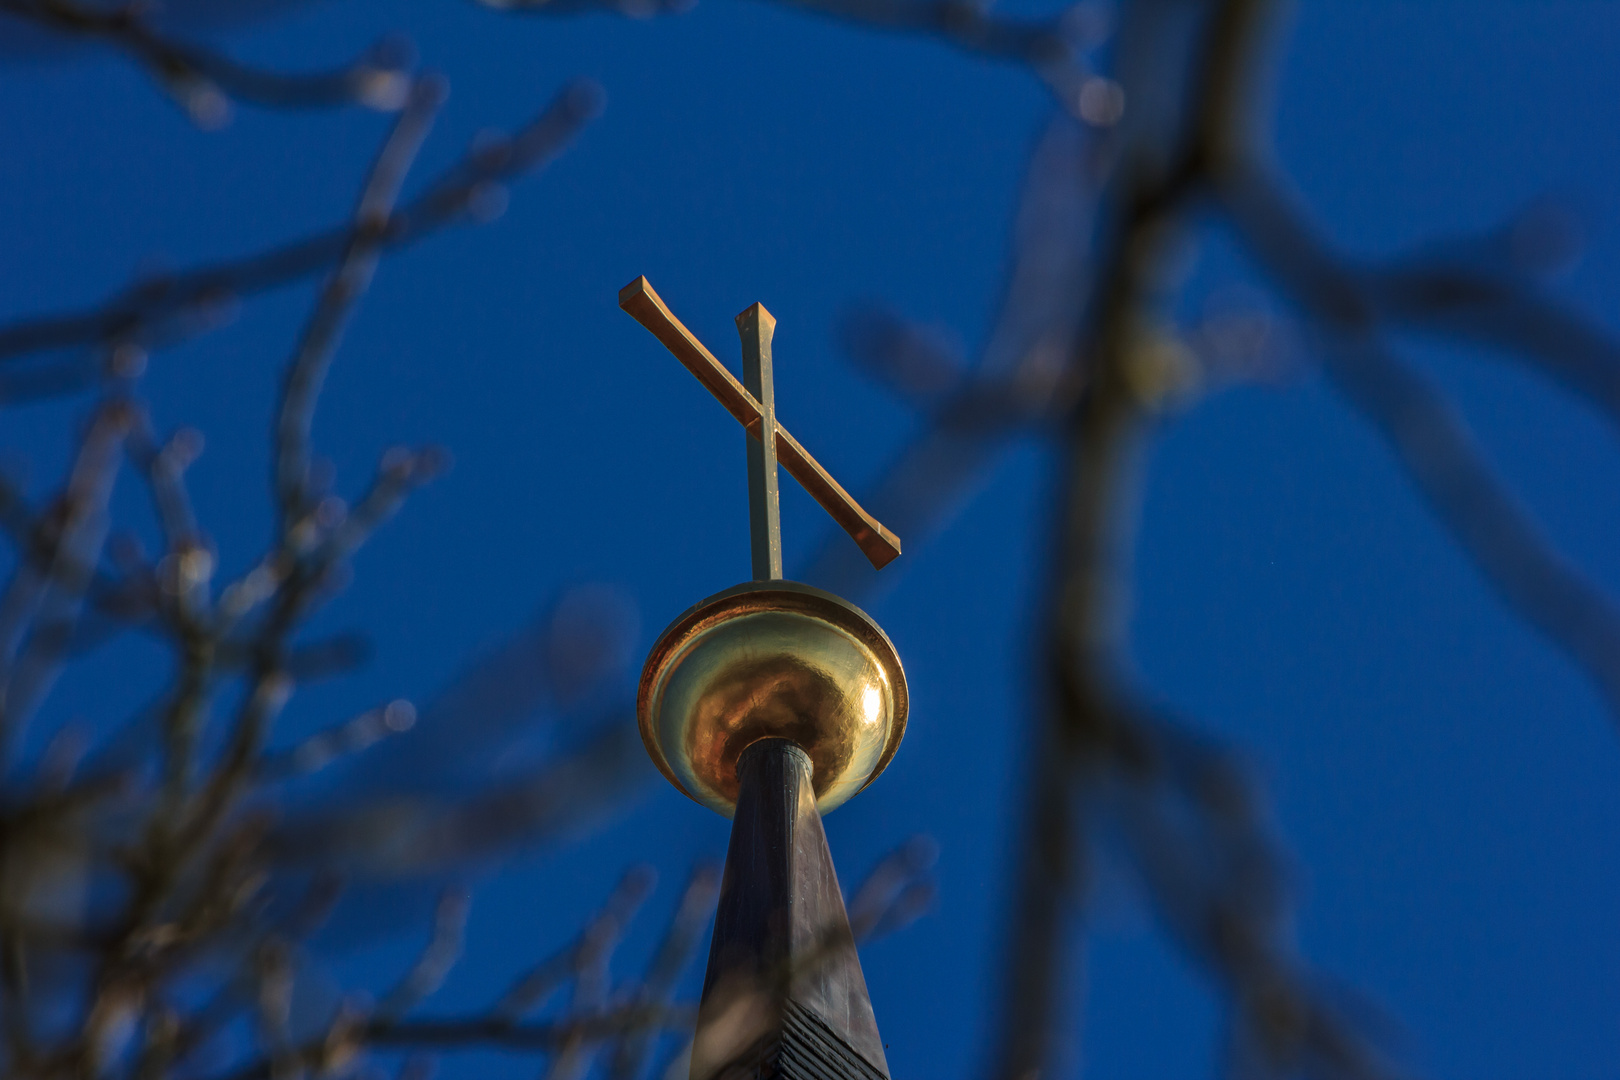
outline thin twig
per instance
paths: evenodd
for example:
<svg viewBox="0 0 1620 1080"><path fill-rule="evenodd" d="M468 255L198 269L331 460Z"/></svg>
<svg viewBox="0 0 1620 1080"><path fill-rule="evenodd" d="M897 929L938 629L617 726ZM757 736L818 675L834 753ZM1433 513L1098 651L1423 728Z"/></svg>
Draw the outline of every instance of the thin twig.
<svg viewBox="0 0 1620 1080"><path fill-rule="evenodd" d="M657 877L649 867L637 866L627 871L602 908L573 942L520 977L493 1007L493 1016L514 1020L542 1006L549 997L570 979L578 979L582 973L589 975L594 966L605 965L629 923L652 890Z"/></svg>
<svg viewBox="0 0 1620 1080"><path fill-rule="evenodd" d="M1078 387L1072 364L1083 291L1092 273L1083 254L1094 232L1099 180L1096 137L1062 115L1051 119L1031 154L1011 242L1011 263L991 334L970 370L949 381L950 359L935 356L927 365L928 381L938 388L938 397L910 395L925 411L925 427L885 469L861 500L901 535L926 537L936 532L950 513L960 506L1017 433L1043 425L1071 402ZM861 596L879 587L880 577L843 541L822 544L801 577L844 595ZM870 373L916 365L894 356L895 346L917 335L909 327L868 322L846 326L841 338L853 361Z"/></svg>
<svg viewBox="0 0 1620 1080"><path fill-rule="evenodd" d="M379 1048L433 1047L443 1049L490 1047L529 1052L551 1053L572 1042L599 1043L639 1030L680 1030L688 1028L696 1018L690 1006L641 1007L631 1006L593 1016L552 1022L519 1023L493 1016L438 1018L395 1022L376 1019L359 1030L359 1042ZM265 1080L273 1074L270 1060L256 1062L213 1080ZM326 1052L325 1038L305 1045L297 1056L300 1061L314 1064Z"/></svg>
<svg viewBox="0 0 1620 1080"><path fill-rule="evenodd" d="M775 0L782 6L884 31L939 38L967 52L984 57L1038 67L1066 60L1070 46L1063 19L1021 19L998 14L983 6L950 0ZM670 0L645 0L639 4L631 0L479 0L487 6L505 11L536 15L565 16L593 10L607 10L638 17L664 12L681 13L690 5Z"/></svg>
<svg viewBox="0 0 1620 1080"><path fill-rule="evenodd" d="M931 837L919 836L907 841L880 861L856 890L848 905L848 913L852 936L858 944L877 939L911 922L933 901L935 886L929 874L938 858L938 844Z"/></svg>
<svg viewBox="0 0 1620 1080"><path fill-rule="evenodd" d="M1528 515L1485 465L1458 415L1426 380L1397 360L1378 338L1378 314L1356 279L1315 240L1272 180L1253 167L1235 175L1225 187L1226 202L1247 243L1273 269L1276 281L1323 331L1325 367L1342 393L1383 436L1440 519L1507 606L1571 658L1597 686L1616 722L1620 724L1620 609L1555 552Z"/></svg>
<svg viewBox="0 0 1620 1080"><path fill-rule="evenodd" d="M713 916L720 880L719 869L709 864L694 871L634 1000L636 1006L646 1008L668 1008L678 980L692 959L704 931ZM614 1049L608 1070L609 1080L634 1080L642 1074L655 1043L654 1031L636 1031L627 1034Z"/></svg>
<svg viewBox="0 0 1620 1080"><path fill-rule="evenodd" d="M259 766L260 775L267 782L318 771L346 757L366 750L381 740L410 730L415 725L416 709L408 700L396 699L383 706L369 710L335 727L317 733L283 754L265 756Z"/></svg>
<svg viewBox="0 0 1620 1080"><path fill-rule="evenodd" d="M22 320L0 328L0 362L50 350L97 344L152 339L177 320L235 299L285 285L338 262L354 243L355 229L348 224L255 254L143 282L93 308L65 314ZM539 116L505 142L481 144L393 214L376 236L379 250L392 251L416 241L448 225L477 217L504 184L546 166L601 109L601 91L592 83L580 81L567 86Z"/></svg>
<svg viewBox="0 0 1620 1080"><path fill-rule="evenodd" d="M1620 342L1595 322L1540 294L1530 282L1493 277L1469 266L1420 264L1368 268L1357 274L1358 283L1379 317L1396 326L1415 328L1508 354L1603 412L1611 424L1620 427Z"/></svg>
<svg viewBox="0 0 1620 1080"><path fill-rule="evenodd" d="M315 409L328 367L353 309L370 284L379 258L382 238L395 209L403 183L448 93L446 81L430 76L416 81L394 128L375 159L355 210L350 243L322 290L318 300L303 329L295 354L287 367L272 443L275 473L274 485L283 535L293 529L309 505L310 438Z"/></svg>
<svg viewBox="0 0 1620 1080"><path fill-rule="evenodd" d="M383 997L376 1010L379 1022L386 1022L401 1017L437 991L461 955L466 923L470 909L470 899L465 889L448 889L441 897L436 910L432 934L429 942L411 969L395 988Z"/></svg>
<svg viewBox="0 0 1620 1080"><path fill-rule="evenodd" d="M356 61L333 71L308 74L281 74L244 66L203 48L171 40L155 31L143 17L144 4L130 3L113 9L65 0L0 0L0 12L31 22L57 34L95 40L112 45L140 64L200 127L213 128L229 122L231 99L273 108L305 108L360 104L389 112L401 107L406 92L408 52L392 41L380 44Z"/></svg>
<svg viewBox="0 0 1620 1080"><path fill-rule="evenodd" d="M5 600L6 625L0 639L0 757L17 740L32 711L53 682L68 647L108 529L108 507L124 441L135 419L130 403L117 398L100 406L89 424L65 490L56 507L50 537L51 557L41 575L25 563L19 564Z"/></svg>

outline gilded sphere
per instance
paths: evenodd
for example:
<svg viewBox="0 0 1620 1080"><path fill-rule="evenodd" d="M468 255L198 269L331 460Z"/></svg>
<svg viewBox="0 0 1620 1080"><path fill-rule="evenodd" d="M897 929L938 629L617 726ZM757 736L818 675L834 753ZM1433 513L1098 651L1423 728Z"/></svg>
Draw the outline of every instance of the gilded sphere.
<svg viewBox="0 0 1620 1080"><path fill-rule="evenodd" d="M870 783L887 766L903 736L908 706L905 676L891 641L864 612L835 595L791 581L749 582L713 596L688 610L664 631L647 659L638 693L638 723L650 757L677 789L729 818L738 795L737 762L744 748L763 737L786 737L807 752L813 764L812 782L820 812L827 813Z"/></svg>

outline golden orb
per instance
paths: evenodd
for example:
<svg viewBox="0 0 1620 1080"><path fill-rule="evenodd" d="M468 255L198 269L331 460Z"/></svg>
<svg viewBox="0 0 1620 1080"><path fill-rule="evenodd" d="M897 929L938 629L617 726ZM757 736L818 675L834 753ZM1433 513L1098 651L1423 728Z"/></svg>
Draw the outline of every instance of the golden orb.
<svg viewBox="0 0 1620 1080"><path fill-rule="evenodd" d="M833 594L793 581L748 582L712 596L686 611L663 632L648 657L638 689L638 724L650 757L675 787L696 801L730 818L738 795L737 761L745 747L768 736L790 739L810 756L818 808L823 814L842 804L872 781L890 762L903 736L908 709L907 686L897 652L885 633L860 609Z"/></svg>

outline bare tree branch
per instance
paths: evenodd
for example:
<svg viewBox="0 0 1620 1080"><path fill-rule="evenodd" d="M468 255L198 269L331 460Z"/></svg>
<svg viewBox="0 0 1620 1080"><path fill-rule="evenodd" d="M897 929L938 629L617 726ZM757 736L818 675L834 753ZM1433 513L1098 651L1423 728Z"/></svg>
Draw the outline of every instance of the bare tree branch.
<svg viewBox="0 0 1620 1080"><path fill-rule="evenodd" d="M970 370L953 374L953 358L915 352L939 346L894 316L871 309L846 322L840 338L856 365L892 383L894 372L913 370L931 392L899 387L924 412L923 426L862 500L902 535L928 537L964 502L1010 440L1019 433L1042 425L1076 391L1070 365L1083 288L1090 270L1084 256L1094 225L1098 177L1095 137L1061 114L1050 121L1032 152L1014 228L1007 281L991 335ZM843 594L861 597L879 586L877 574L835 537L815 552L802 576Z"/></svg>
<svg viewBox="0 0 1620 1080"><path fill-rule="evenodd" d="M1604 413L1611 424L1620 427L1620 342L1604 328L1545 296L1528 281L1487 274L1471 266L1418 262L1364 270L1355 277L1376 316L1392 325L1434 332L1447 338L1509 354Z"/></svg>
<svg viewBox="0 0 1620 1080"><path fill-rule="evenodd" d="M634 999L635 1006L653 1010L669 1007L676 983L690 963L711 919L719 892L720 872L717 866L703 865L694 872ZM655 1042L656 1031L648 1029L628 1033L616 1044L608 1071L609 1080L636 1080L644 1071Z"/></svg>
<svg viewBox="0 0 1620 1080"><path fill-rule="evenodd" d="M1039 68L1063 62L1068 57L1072 34L1062 18L1031 20L1005 16L976 5L945 0L776 0L786 7L849 22L867 28L938 38L972 54ZM631 0L479 0L487 6L505 11L542 15L563 16L596 10L609 10L636 17L686 10L691 4L658 0L638 4Z"/></svg>
<svg viewBox="0 0 1620 1080"><path fill-rule="evenodd" d="M0 603L0 761L16 742L28 718L56 675L73 635L84 594L90 586L108 528L108 506L125 439L135 418L129 402L115 399L100 406L88 426L63 495L47 521L49 558L41 572L24 559L18 565Z"/></svg>
<svg viewBox="0 0 1620 1080"><path fill-rule="evenodd" d="M437 991L462 952L466 923L470 908L470 896L461 888L446 891L439 901L431 939L410 971L393 990L382 998L375 1015L384 1022L397 1019L409 1013L414 1007Z"/></svg>
<svg viewBox="0 0 1620 1080"><path fill-rule="evenodd" d="M282 286L338 262L356 241L355 228L346 225L249 256L144 282L90 310L21 321L0 328L0 362L51 350L109 342L160 341L166 332L183 331L183 320L233 299ZM593 83L577 82L567 87L538 117L507 140L482 144L389 216L386 222L374 231L377 250L391 252L449 225L472 219L499 197L502 185L546 166L601 109L601 93Z"/></svg>
<svg viewBox="0 0 1620 1080"><path fill-rule="evenodd" d="M329 72L292 75L264 71L244 66L203 48L170 40L150 27L142 4L130 3L111 9L71 0L0 0L0 12L29 22L57 34L102 42L113 46L147 70L170 97L201 127L214 128L229 122L231 100L276 108L308 108L359 104L388 112L400 108L406 96L409 49L395 41L385 41L351 64Z"/></svg>
<svg viewBox="0 0 1620 1080"><path fill-rule="evenodd" d="M390 136L380 150L358 201L349 246L322 290L319 299L304 328L293 359L288 366L272 443L275 466L275 489L283 534L292 529L307 511L309 500L310 442L315 406L328 368L352 310L369 285L380 254L380 242L396 204L405 179L449 90L446 81L431 76L416 82Z"/></svg>
<svg viewBox="0 0 1620 1080"><path fill-rule="evenodd" d="M770 0L781 7L875 31L936 39L968 55L1023 66L1044 84L1065 113L1086 124L1107 128L1118 122L1123 111L1123 94L1113 81L1094 73L1082 55L1104 37L1109 14L1094 0L1080 0L1056 15L1039 18L1023 18L995 12L992 5L963 0ZM694 0L478 0L489 7L518 13L562 16L605 10L634 18L683 13L692 7Z"/></svg>
<svg viewBox="0 0 1620 1080"><path fill-rule="evenodd" d="M1325 367L1344 396L1382 435L1437 515L1508 607L1570 657L1593 680L1613 716L1620 718L1620 609L1551 548L1539 529L1482 460L1460 418L1429 382L1401 363L1377 340L1378 313L1353 276L1317 243L1273 183L1256 171L1237 174L1226 189L1226 200L1246 240L1274 272L1279 285L1323 328ZM1602 369L1588 365L1579 377L1592 382Z"/></svg>
<svg viewBox="0 0 1620 1080"><path fill-rule="evenodd" d="M551 1053L572 1042L602 1043L629 1031L648 1029L685 1029L694 1022L694 1011L688 1007L649 1009L638 1007L628 1007L593 1017L523 1024L486 1016L393 1022L377 1021L362 1028L357 1041L380 1048L415 1047L459 1048L484 1046L531 1052ZM272 1062L263 1061L216 1078L216 1080L265 1080L272 1076ZM324 1040L306 1045L298 1055L298 1060L310 1066L322 1061L327 1047Z"/></svg>

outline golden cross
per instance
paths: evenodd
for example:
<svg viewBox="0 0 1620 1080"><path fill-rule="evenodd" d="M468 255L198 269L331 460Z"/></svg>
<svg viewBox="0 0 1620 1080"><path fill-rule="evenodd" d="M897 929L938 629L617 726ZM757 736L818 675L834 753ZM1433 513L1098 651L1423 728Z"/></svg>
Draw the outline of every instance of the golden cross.
<svg viewBox="0 0 1620 1080"><path fill-rule="evenodd" d="M742 425L748 433L751 538L754 580L778 580L782 578L777 470L778 461L855 541L876 569L881 569L901 553L900 540L866 512L775 418L771 352L775 320L761 304L754 304L735 318L742 341L745 386L675 317L643 276L624 287L619 293L619 305L661 341Z"/></svg>

